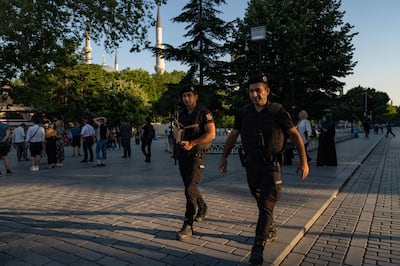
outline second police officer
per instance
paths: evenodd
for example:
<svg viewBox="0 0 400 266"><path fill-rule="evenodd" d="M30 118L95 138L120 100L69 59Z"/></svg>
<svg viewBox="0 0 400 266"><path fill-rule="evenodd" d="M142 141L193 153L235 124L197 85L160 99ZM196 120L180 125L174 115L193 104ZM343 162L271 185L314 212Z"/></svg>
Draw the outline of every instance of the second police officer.
<svg viewBox="0 0 400 266"><path fill-rule="evenodd" d="M276 238L276 231L273 219L273 211L279 199L281 191L281 169L283 158L283 153L285 138L285 131L290 136L297 149L300 159L300 163L297 168L297 172L301 172L301 181L307 177L309 171L306 154L302 140L290 116L279 103L273 103L268 100L270 89L266 76L261 74L250 77L248 84L248 93L251 103L244 106L235 118L234 126L232 131L228 136L225 145L223 154L219 163L219 169L222 173L226 172L228 162L227 158L235 144L236 140L240 133L243 148L243 152L240 155L242 163L245 167L247 175L247 180L250 191L256 200L259 212L255 235L255 238L250 257L250 262L254 264L262 264L263 260L263 251L266 243Z"/></svg>
<svg viewBox="0 0 400 266"><path fill-rule="evenodd" d="M193 232L193 224L194 220L201 222L205 217L207 213L207 207L198 188L205 167L204 163L206 151L215 137L215 126L212 113L206 108L198 104L198 93L197 88L191 85L186 85L181 91L181 99L184 106L178 113L176 119L176 126L174 129L175 136L180 130L179 135L175 137L178 142L177 154L176 154L179 164L179 169L185 188L186 206L184 222L182 227L177 236L177 240L184 240L192 236Z"/></svg>

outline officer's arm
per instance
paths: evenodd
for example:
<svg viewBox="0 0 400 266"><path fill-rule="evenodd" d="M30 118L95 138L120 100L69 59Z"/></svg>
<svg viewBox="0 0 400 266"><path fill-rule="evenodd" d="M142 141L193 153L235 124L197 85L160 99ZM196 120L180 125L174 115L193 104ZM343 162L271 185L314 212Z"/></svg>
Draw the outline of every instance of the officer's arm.
<svg viewBox="0 0 400 266"><path fill-rule="evenodd" d="M297 168L297 172L301 172L301 180L303 180L308 176L309 170L306 154L304 144L300 135L298 131L295 127L291 127L288 131L292 141L294 144L298 153L300 160L300 164Z"/></svg>
<svg viewBox="0 0 400 266"><path fill-rule="evenodd" d="M240 133L240 131L234 128L228 136L225 143L224 148L223 154L222 157L227 158L235 144L238 137Z"/></svg>
<svg viewBox="0 0 400 266"><path fill-rule="evenodd" d="M228 136L225 143L224 148L223 154L220 160L219 165L219 171L223 173L227 172L226 171L228 162L227 163L227 158L235 144L238 137L240 133L240 131L236 129L233 129L231 133Z"/></svg>
<svg viewBox="0 0 400 266"><path fill-rule="evenodd" d="M195 146L200 144L204 144L212 141L215 137L215 133L216 131L214 122L210 122L205 125L205 133L200 136L200 137L193 140L187 141L181 141L181 143L184 149L186 150L190 150Z"/></svg>

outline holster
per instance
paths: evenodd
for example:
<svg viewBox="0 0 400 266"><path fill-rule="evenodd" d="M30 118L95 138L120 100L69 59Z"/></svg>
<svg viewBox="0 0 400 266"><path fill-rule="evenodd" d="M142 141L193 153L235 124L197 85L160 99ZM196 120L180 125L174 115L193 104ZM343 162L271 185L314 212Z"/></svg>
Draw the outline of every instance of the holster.
<svg viewBox="0 0 400 266"><path fill-rule="evenodd" d="M247 158L244 150L242 146L239 146L238 151L239 157L242 167L246 167L247 162Z"/></svg>

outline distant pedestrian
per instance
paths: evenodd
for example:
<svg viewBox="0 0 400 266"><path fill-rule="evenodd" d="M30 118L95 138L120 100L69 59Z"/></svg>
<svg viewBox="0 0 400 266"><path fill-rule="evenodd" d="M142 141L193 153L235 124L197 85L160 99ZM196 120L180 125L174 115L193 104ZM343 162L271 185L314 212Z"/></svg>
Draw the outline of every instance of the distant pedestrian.
<svg viewBox="0 0 400 266"><path fill-rule="evenodd" d="M55 168L57 163L57 132L55 128L55 124L51 122L47 125L47 126L45 130L45 149L47 160L47 168L50 169Z"/></svg>
<svg viewBox="0 0 400 266"><path fill-rule="evenodd" d="M93 126L90 124L88 119L84 119L84 125L81 130L81 136L83 147L84 155L84 159L80 161L81 163L92 162L93 162L93 148L95 133Z"/></svg>
<svg viewBox="0 0 400 266"><path fill-rule="evenodd" d="M10 149L10 139L11 135L9 126L6 123L0 122L0 158L3 160L6 173L13 173L10 169L10 163L8 157L8 153ZM1 171L0 174L1 176Z"/></svg>
<svg viewBox="0 0 400 266"><path fill-rule="evenodd" d="M70 132L72 136L72 140L71 144L73 152L72 156L81 156L80 152L81 142L81 137L80 132L81 134L81 129L78 122L75 122L73 127L71 128Z"/></svg>
<svg viewBox="0 0 400 266"><path fill-rule="evenodd" d="M65 157L65 153L64 148L65 144L64 140L65 134L65 130L64 123L62 119L57 119L54 124L57 135L57 140L56 144L57 148L56 152L57 156L57 166L62 168Z"/></svg>
<svg viewBox="0 0 400 266"><path fill-rule="evenodd" d="M301 110L298 115L299 119L299 120L297 124L297 128L303 141L305 148L305 152L307 157L307 161L311 161L311 158L307 151L310 140L311 142L312 136L312 129L310 121L308 119L308 114L305 110Z"/></svg>
<svg viewBox="0 0 400 266"><path fill-rule="evenodd" d="M32 119L34 125L30 126L27 131L26 136L26 141L29 146L29 147L31 154L31 171L39 171L40 159L41 159L42 151L44 150L45 140L45 130L40 124L40 118L37 116L33 116Z"/></svg>
<svg viewBox="0 0 400 266"><path fill-rule="evenodd" d="M96 131L95 129L96 135L96 158L97 162L96 166L106 166L107 154L107 145L108 129L106 125L107 119L104 117L98 117L93 119L93 120L96 125Z"/></svg>
<svg viewBox="0 0 400 266"><path fill-rule="evenodd" d="M122 158L131 158L132 152L131 147L132 129L131 125L126 122L128 121L123 120L120 122L120 126L119 129L121 138L121 142L123 149L123 154Z"/></svg>
<svg viewBox="0 0 400 266"><path fill-rule="evenodd" d="M14 134L13 132L14 138L14 144L16 148L17 153L17 160L20 161L24 161L28 160L27 155L27 151L25 146L26 126L23 122L22 124L14 129Z"/></svg>
<svg viewBox="0 0 400 266"><path fill-rule="evenodd" d="M387 138L389 135L390 133L393 137L397 136L392 132L392 127L390 122L387 122L386 129L387 129L386 136Z"/></svg>
<svg viewBox="0 0 400 266"><path fill-rule="evenodd" d="M151 162L151 147L152 141L155 136L155 130L152 124L151 123L151 119L148 117L147 116L145 125L142 127L141 136L142 143L141 148L142 152L145 156L145 162Z"/></svg>
<svg viewBox="0 0 400 266"><path fill-rule="evenodd" d="M363 126L365 133L365 138L369 138L369 136L371 125L369 120L367 119L366 119L363 124Z"/></svg>
<svg viewBox="0 0 400 266"><path fill-rule="evenodd" d="M319 139L319 143L317 155L317 166L337 166L337 159L335 141L335 132L336 134L335 125L331 113L326 113L321 120L323 120L320 131Z"/></svg>

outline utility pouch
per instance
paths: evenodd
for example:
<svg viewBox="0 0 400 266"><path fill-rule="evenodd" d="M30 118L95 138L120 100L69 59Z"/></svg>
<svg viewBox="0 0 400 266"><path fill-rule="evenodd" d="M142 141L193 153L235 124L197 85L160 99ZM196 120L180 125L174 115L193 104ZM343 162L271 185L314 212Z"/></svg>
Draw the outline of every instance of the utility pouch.
<svg viewBox="0 0 400 266"><path fill-rule="evenodd" d="M245 152L242 146L241 145L238 149L239 158L242 165L242 167L246 167L246 165L247 161Z"/></svg>
<svg viewBox="0 0 400 266"><path fill-rule="evenodd" d="M274 179L275 185L278 186L282 185L282 179L276 175L275 174Z"/></svg>
<svg viewBox="0 0 400 266"><path fill-rule="evenodd" d="M276 186L281 186L282 184L281 172L279 171L281 171L280 167L279 162L274 162L274 167L277 167L279 173L274 173L273 178L274 178L274 182Z"/></svg>
<svg viewBox="0 0 400 266"><path fill-rule="evenodd" d="M276 157L276 161L282 166L284 164L285 158L285 152L281 152L277 154Z"/></svg>

